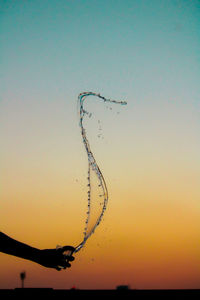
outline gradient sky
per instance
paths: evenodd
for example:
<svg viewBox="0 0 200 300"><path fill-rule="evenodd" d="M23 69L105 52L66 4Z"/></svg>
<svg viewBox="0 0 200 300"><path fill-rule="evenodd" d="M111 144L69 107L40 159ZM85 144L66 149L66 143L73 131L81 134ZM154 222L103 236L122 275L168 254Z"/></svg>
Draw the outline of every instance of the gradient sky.
<svg viewBox="0 0 200 300"><path fill-rule="evenodd" d="M57 245L78 245L82 239L87 207L87 159L81 138L77 112L77 97L80 92L92 91L117 100L127 100L128 106L102 110L95 108L94 125L97 118L101 120L104 139L98 139L93 125L90 140L92 149L107 183L109 194L109 203L103 220L82 251L77 253L71 269L63 272L47 269L33 263L4 254L0 254L0 288L14 288L20 286L19 272L26 270L27 274L25 286L32 287L70 288L73 284L80 288L114 288L119 284L128 284L132 288L200 288L200 187L200 120L199 116L200 74L200 2L196 0L150 0L62 0L58 1L48 0L6 1L0 0L0 68L1 166L0 212L1 230L16 239L39 248L53 248Z"/></svg>

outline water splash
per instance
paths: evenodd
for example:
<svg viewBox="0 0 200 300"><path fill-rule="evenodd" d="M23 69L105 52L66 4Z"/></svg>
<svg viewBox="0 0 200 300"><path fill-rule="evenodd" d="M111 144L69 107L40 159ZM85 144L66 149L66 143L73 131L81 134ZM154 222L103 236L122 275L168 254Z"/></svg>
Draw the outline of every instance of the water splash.
<svg viewBox="0 0 200 300"><path fill-rule="evenodd" d="M84 119L86 115L90 118L92 114L84 109L84 102L88 96L94 96L105 102L109 103L113 103L118 104L125 105L128 103L125 101L119 101L108 99L100 95L93 92L84 92L78 95L78 99L80 124L82 138L86 151L88 159L88 178L87 176L88 182L88 206L87 215L85 223L84 233L83 241L76 247L75 252L78 252L85 244L88 239L94 232L96 228L100 223L106 209L108 200L108 192L105 180L101 171L97 163L91 150L90 146L83 123L84 123ZM90 229L89 225L91 214L91 204L93 200L92 197L92 190L91 177L92 175L96 177L98 187L99 191L99 196L101 208L100 214L98 216L95 222Z"/></svg>

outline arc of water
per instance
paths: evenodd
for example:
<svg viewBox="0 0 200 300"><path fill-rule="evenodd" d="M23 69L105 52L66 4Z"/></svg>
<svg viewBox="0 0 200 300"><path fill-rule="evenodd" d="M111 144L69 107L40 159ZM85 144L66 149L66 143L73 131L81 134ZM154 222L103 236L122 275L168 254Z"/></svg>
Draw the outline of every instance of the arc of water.
<svg viewBox="0 0 200 300"><path fill-rule="evenodd" d="M79 106L79 112L81 132L83 142L87 153L88 159L88 208L84 231L84 237L82 242L76 247L75 252L78 252L85 244L87 240L94 232L96 228L99 224L101 221L107 206L108 198L108 192L105 180L101 171L97 163L91 150L89 142L86 135L86 131L83 125L84 116L89 113L84 109L84 102L88 96L94 96L105 102L108 102L118 104L125 105L128 103L125 101L119 101L108 99L100 95L93 92L84 92L80 94L79 94L78 98ZM87 232L89 220L90 218L91 196L91 183L90 185L91 172L94 172L98 180L98 185L101 189L101 197L103 197L103 203L102 210L94 225L91 230Z"/></svg>

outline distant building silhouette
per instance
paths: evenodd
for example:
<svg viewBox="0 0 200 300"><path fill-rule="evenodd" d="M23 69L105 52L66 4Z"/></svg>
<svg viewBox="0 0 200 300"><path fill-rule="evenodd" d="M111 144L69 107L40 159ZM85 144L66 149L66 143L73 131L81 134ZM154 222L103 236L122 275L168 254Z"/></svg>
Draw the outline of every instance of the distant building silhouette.
<svg viewBox="0 0 200 300"><path fill-rule="evenodd" d="M118 290L128 290L129 288L129 286L127 285L119 285L115 288Z"/></svg>
<svg viewBox="0 0 200 300"><path fill-rule="evenodd" d="M24 281L26 277L26 272L21 272L20 275L21 281L22 283L21 288L24 288Z"/></svg>

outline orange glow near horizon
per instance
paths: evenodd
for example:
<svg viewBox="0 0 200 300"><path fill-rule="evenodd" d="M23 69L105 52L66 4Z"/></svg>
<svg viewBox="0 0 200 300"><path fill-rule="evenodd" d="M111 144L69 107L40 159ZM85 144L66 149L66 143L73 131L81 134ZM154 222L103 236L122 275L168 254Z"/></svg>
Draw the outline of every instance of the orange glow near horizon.
<svg viewBox="0 0 200 300"><path fill-rule="evenodd" d="M142 192L133 193L134 197L130 195L128 191L124 194L126 202L125 207L121 198L123 192L116 197L111 195L109 206L103 221L86 245L79 253L75 254L75 259L70 270L59 273L53 270L49 270L30 262L5 255L1 255L1 266L7 270L4 274L4 282L7 275L11 279L7 287L19 286L18 273L24 268L27 273L27 286L53 286L57 288L69 288L74 284L80 288L114 288L118 284L128 284L133 288L181 288L185 286L190 289L198 286L198 279L200 265L199 256L200 248L198 244L199 224L198 212L192 208L189 203L180 206L178 201L169 203L165 200L161 203L142 197ZM1 223L8 224L4 228L7 233L16 238L33 246L41 248L55 247L59 239L61 245L69 244L76 245L81 241L82 235L81 229L84 225L84 218L79 221L79 215L84 212L84 205L82 213L76 206L76 210L70 209L68 213L66 205L60 208L53 206L47 210L43 207L44 215L38 215L37 207L30 207L30 203L25 206L20 217L16 217L16 209L10 212L9 223L5 221ZM26 216L19 222L22 215ZM49 222L54 217L55 222ZM51 198L47 199L52 205ZM23 223L27 224L26 230ZM132 199L137 198L137 202Z"/></svg>

